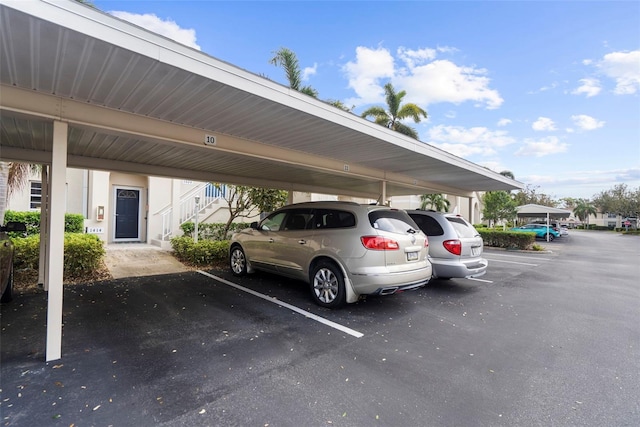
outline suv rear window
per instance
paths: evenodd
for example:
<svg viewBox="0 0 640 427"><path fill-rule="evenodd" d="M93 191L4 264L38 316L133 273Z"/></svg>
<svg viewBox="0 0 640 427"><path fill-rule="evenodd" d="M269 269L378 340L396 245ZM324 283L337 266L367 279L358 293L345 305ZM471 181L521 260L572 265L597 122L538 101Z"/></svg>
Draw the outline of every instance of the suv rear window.
<svg viewBox="0 0 640 427"><path fill-rule="evenodd" d="M460 217L446 217L448 221L452 224L457 233L460 238L468 238L477 236L479 234L475 228L465 220Z"/></svg>
<svg viewBox="0 0 640 427"><path fill-rule="evenodd" d="M347 228L355 226L356 222L354 214L350 212L337 210L320 209L315 211L313 223L316 229L324 229Z"/></svg>
<svg viewBox="0 0 640 427"><path fill-rule="evenodd" d="M369 220L373 228L385 231L401 234L406 234L410 230L419 230L416 224L406 212L397 210L376 210L369 213Z"/></svg>
<svg viewBox="0 0 640 427"><path fill-rule="evenodd" d="M427 215L419 214L410 215L411 217L425 234L429 236L440 236L444 235L444 231L442 227L435 218Z"/></svg>

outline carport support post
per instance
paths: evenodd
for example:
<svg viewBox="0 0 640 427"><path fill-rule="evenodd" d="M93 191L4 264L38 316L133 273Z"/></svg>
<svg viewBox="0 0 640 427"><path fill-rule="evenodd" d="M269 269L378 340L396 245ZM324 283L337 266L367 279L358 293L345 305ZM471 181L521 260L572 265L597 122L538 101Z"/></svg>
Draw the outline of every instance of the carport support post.
<svg viewBox="0 0 640 427"><path fill-rule="evenodd" d="M549 231L550 223L549 212L547 212L546 215L546 224L547 230L546 237L546 241L549 242L549 238L550 230Z"/></svg>
<svg viewBox="0 0 640 427"><path fill-rule="evenodd" d="M62 332L63 280L64 252L64 218L66 207L65 197L67 154L68 124L64 122L54 121L53 126L53 139L50 178L48 241L47 247L49 252L46 278L48 282L47 336L46 343L46 362L61 359Z"/></svg>
<svg viewBox="0 0 640 427"><path fill-rule="evenodd" d="M45 291L48 291L47 271L48 259L49 254L47 244L49 217L49 165L42 165L41 176L41 210L40 233L40 256L39 267L38 284L43 286Z"/></svg>

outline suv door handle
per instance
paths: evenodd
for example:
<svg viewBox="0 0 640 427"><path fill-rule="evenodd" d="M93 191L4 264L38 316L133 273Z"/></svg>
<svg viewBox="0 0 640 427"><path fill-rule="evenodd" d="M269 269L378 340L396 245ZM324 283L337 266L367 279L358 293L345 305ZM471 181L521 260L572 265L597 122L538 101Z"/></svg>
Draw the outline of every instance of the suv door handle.
<svg viewBox="0 0 640 427"><path fill-rule="evenodd" d="M302 239L301 239L297 242L300 244L306 244L306 240Z"/></svg>
<svg viewBox="0 0 640 427"><path fill-rule="evenodd" d="M274 243L274 239L272 238L270 238L269 241L269 243Z"/></svg>

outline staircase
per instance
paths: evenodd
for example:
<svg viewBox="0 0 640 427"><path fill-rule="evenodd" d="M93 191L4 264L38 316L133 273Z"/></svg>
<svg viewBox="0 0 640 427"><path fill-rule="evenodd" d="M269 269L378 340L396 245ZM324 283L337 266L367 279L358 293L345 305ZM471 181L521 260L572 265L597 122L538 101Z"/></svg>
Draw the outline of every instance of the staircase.
<svg viewBox="0 0 640 427"><path fill-rule="evenodd" d="M153 215L160 215L162 219L162 228L157 239L151 239L151 243L164 249L170 248L170 238L174 236L178 230L173 230L174 219L174 215L178 215L178 226L190 221L194 221L197 213L199 222L203 223L212 215L221 208L220 202L224 200L224 196L227 190L226 186L222 185L218 187L210 183L205 183L189 191L181 196L176 213L171 204Z"/></svg>

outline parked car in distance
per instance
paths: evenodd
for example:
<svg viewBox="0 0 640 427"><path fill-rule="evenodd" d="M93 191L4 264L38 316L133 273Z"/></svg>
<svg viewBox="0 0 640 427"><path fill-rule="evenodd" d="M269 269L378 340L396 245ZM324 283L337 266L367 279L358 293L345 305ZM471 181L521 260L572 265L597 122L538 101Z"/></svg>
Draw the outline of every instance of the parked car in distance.
<svg viewBox="0 0 640 427"><path fill-rule="evenodd" d="M482 257L483 249L483 239L474 226L463 217L459 215L428 210L408 210L407 212L429 239L429 254L432 265L433 277L442 279L479 277L487 273L488 261Z"/></svg>
<svg viewBox="0 0 640 427"><path fill-rule="evenodd" d="M536 238L541 238L546 240L548 234L548 240L553 241L555 237L560 237L560 233L558 231L554 230L552 226L550 226L539 224L529 224L519 227L511 228L510 231L523 232L532 232L536 234Z"/></svg>
<svg viewBox="0 0 640 427"><path fill-rule="evenodd" d="M4 226L0 226L0 279L1 293L0 302L4 303L12 301L13 295L13 272L14 250L14 246L8 234L10 232L26 232L26 227L24 223L16 222L9 222Z"/></svg>
<svg viewBox="0 0 640 427"><path fill-rule="evenodd" d="M561 226L558 222L554 221L553 222L549 222L549 225L557 232L562 236L562 233ZM545 225L548 223L545 221L534 221L530 223L532 224L536 224Z"/></svg>
<svg viewBox="0 0 640 427"><path fill-rule="evenodd" d="M427 284L432 277L432 268L428 258L428 240L405 211L382 206L362 205L351 202L328 201L292 204L275 211L261 221L252 223L251 227L233 234L230 243L230 267L233 274L239 276L261 270L301 280L310 285L311 294L316 303L321 306L333 308L343 304L356 302L362 295L387 295L403 290L417 289Z"/></svg>
<svg viewBox="0 0 640 427"><path fill-rule="evenodd" d="M569 234L567 225L561 225L559 230L560 234L561 237L568 236Z"/></svg>

